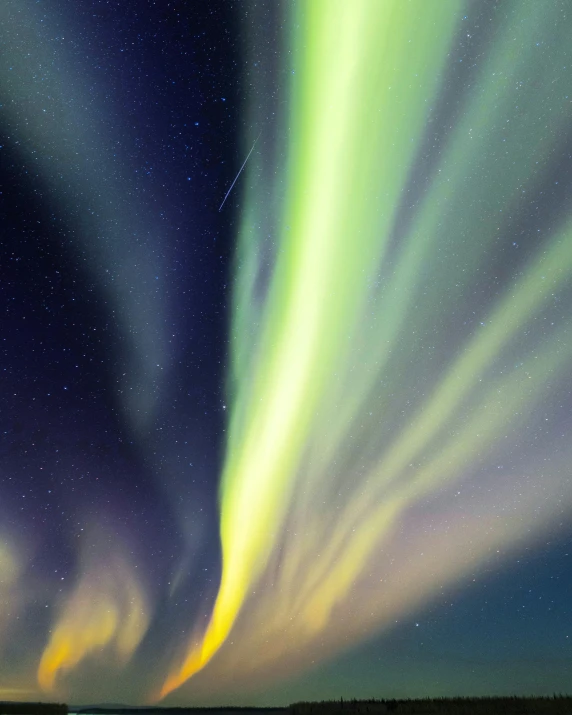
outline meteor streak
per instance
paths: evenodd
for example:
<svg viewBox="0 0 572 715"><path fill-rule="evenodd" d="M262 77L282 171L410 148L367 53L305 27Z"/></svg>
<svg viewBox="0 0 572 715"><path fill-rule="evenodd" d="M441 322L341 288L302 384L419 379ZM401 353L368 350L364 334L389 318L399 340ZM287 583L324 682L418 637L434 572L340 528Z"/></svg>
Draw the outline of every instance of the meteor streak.
<svg viewBox="0 0 572 715"><path fill-rule="evenodd" d="M238 179L246 164L249 158L252 153L260 135L260 132L254 141L254 142L247 156L237 174L225 196L218 210L220 212L229 195Z"/></svg>
<svg viewBox="0 0 572 715"><path fill-rule="evenodd" d="M566 613L572 501L572 74L569 70L572 17L567 0L316 0L242 1L238 10L188 2L163 22L151 7L134 22L126 2L96 15L89 0L0 1L0 148L0 177L8 198L1 245L3 320L0 463L0 699L138 703L169 697L168 706L266 705L353 696L422 697L529 689L540 695L569 688L569 651L559 614ZM216 194L210 194L211 212L200 212L204 164L236 116L211 101L213 89L240 98L240 155L246 156L217 210L222 209L243 172L235 219L218 244ZM196 117L218 131L194 131L184 118Z"/></svg>
<svg viewBox="0 0 572 715"><path fill-rule="evenodd" d="M533 64L536 81L526 88L518 82L527 60L514 47L538 46L537 32L552 34L555 21L536 2L527 2L527 22L522 24L519 3L508 3L496 37L474 74L475 91L463 96L463 112L452 120L444 98L451 80L447 63L465 3L455 0L434 4L396 0L316 0L289 4L288 62L292 74L271 148L251 161L238 239L232 327L231 405L226 454L220 489L222 576L208 625L192 637L166 677L159 695L165 697L196 675L195 687L218 688L225 678L242 682L268 671L281 677L325 658L426 603L438 591L495 554L542 529L558 508L571 508L572 489L558 486L568 478L566 458L548 443L538 449L539 420L558 421L558 396L572 352L569 321L559 307L572 288L572 222L552 219L523 238L527 250L507 261L514 234L526 234L518 214L545 201L543 168L559 152L557 142L571 114L565 99L572 94L571 78L552 78L568 45L566 28L550 43L554 53ZM264 119L263 86L253 88L250 126ZM523 110L539 101L550 108L550 122ZM537 502L535 477L560 499ZM511 454L510 467L497 464L500 449ZM444 504L439 520L434 517L435 503ZM518 85L518 103L506 88ZM504 272L502 286L489 281ZM520 496L517 510L510 490Z"/></svg>

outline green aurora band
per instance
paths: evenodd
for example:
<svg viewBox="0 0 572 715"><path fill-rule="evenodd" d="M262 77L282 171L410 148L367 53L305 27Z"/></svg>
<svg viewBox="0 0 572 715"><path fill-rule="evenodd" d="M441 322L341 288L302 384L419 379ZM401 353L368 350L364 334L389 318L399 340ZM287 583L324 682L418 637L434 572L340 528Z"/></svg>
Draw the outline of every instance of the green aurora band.
<svg viewBox="0 0 572 715"><path fill-rule="evenodd" d="M569 448L535 441L543 420L551 419L572 357L571 320L556 304L569 291L572 274L572 224L562 210L527 252L516 253L509 274L497 279L498 259L513 248L508 238L539 199L572 112L572 73L561 71L570 30L548 3L506 1L492 11L495 33L452 117L450 128L430 166L426 161L437 104L446 87L465 14L478 5L459 1L313 0L285 4L280 96L270 108L272 77L249 70L250 101L246 113L252 130L243 140L247 150L262 127L262 136L247 168L236 261L230 390L232 409L220 496L223 566L219 591L207 630L195 634L165 681L162 698L214 660L195 688L219 686L231 671L236 679L267 670L282 674L322 658L391 623L491 557L532 536L570 502ZM251 33L245 53L270 61L268 43ZM500 450L515 453L513 474L493 473ZM437 504L450 505L437 529L428 514ZM468 483L474 494L470 505L457 498ZM412 191L425 165L427 185ZM253 16L269 12L252 5ZM550 38L542 52L533 51Z"/></svg>

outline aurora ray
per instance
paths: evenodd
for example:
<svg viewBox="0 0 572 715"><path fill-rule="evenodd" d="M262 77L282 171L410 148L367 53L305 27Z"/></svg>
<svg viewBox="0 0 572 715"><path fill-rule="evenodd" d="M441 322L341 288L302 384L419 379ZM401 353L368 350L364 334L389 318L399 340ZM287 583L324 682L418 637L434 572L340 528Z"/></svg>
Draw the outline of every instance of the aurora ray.
<svg viewBox="0 0 572 715"><path fill-rule="evenodd" d="M245 0L241 3L149 3L94 0L5 0L0 6L0 163L3 218L0 260L2 299L0 521L0 699L137 704L164 699L172 706L284 705L297 700L560 692L568 688L572 635L562 626L569 611L572 497L572 76L570 58L572 11L568 0Z"/></svg>
<svg viewBox="0 0 572 715"><path fill-rule="evenodd" d="M526 537L515 521L490 536L471 532L473 554L463 566L453 546L443 566L421 580L424 587L396 604L391 572L379 581L379 562L410 512L480 468L486 471L505 429L515 443L525 439L533 424L519 417L550 401L571 357L568 322L556 323L540 344L525 338L527 327L550 310L552 296L568 289L572 275L572 229L567 225L550 229L542 246L528 255L528 265L516 266L507 291L463 314L464 322L452 353L417 354L432 330L438 343L444 315L459 320L459 300L478 286L478 272L510 226L526 192L539 192L545 167L555 149L554 132L540 131L531 107L552 93L553 62L566 45L566 30L560 31L551 56L536 60L534 88L519 87L519 104L515 110L512 88L530 59L511 50L553 30L553 16L536 3L526 3L529 22L516 23L517 5L508 2L495 43L475 74L476 85L434 164L430 181L403 232L403 212L466 5L462 2L414 3L364 1L296 3L288 8L286 44L291 55L288 116L277 121L289 138L265 137L273 149L250 166L238 247L233 324L232 411L220 496L223 569L219 591L206 632L193 637L181 662L175 663L162 689L163 698L205 667L223 649L203 681L219 682L227 672L285 671L295 658L301 668L300 647L313 653L360 638L366 621L382 627L396 611L417 607L432 596L437 583L449 583L485 559L492 542L511 544ZM531 536L550 519L555 502L534 511L527 496L520 512ZM396 420L392 394L409 395ZM384 610L358 594L365 589L387 603ZM568 109L549 120L563 127L571 115ZM558 75L559 92L572 91L568 76ZM261 120L255 89L250 118ZM282 179L265 183L272 162ZM260 274L268 275L266 293L260 294ZM263 226L277 237L272 252ZM514 367L505 367L509 354L518 356ZM498 129L500 122L512 124L509 132ZM557 468L549 479L561 480ZM441 265L433 258L443 250Z"/></svg>

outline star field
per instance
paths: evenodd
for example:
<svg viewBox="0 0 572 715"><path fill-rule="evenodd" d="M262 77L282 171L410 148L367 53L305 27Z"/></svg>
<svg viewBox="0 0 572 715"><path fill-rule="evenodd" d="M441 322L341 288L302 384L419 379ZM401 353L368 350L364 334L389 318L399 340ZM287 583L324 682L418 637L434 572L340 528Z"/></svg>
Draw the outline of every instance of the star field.
<svg viewBox="0 0 572 715"><path fill-rule="evenodd" d="M0 322L0 700L190 704L282 704L309 699L566 693L572 660L571 566L572 284L572 72L569 42L572 18L568 3L530 0L354 0L194 3L129 0L6 0L0 9L0 165L1 171Z"/></svg>

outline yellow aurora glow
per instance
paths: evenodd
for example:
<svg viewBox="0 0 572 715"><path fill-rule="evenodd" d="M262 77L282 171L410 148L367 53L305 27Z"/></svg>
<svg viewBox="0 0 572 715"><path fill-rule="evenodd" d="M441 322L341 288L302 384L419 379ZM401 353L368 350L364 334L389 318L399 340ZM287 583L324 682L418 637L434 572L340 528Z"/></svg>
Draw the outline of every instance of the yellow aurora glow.
<svg viewBox="0 0 572 715"><path fill-rule="evenodd" d="M2 648L6 632L14 623L17 614L20 609L18 605L21 601L20 594L20 581L25 562L25 558L22 549L18 549L14 541L8 534L0 533L0 602L3 606L0 610L0 648Z"/></svg>
<svg viewBox="0 0 572 715"><path fill-rule="evenodd" d="M138 646L147 629L150 618L149 603L134 569L127 559L118 552L104 557L86 557L86 567L75 588L66 598L59 617L53 628L50 639L41 657L37 676L40 687L47 692L53 691L57 684L58 675L74 669L87 657L115 654L120 664L125 664Z"/></svg>
<svg viewBox="0 0 572 715"><path fill-rule="evenodd" d="M258 367L246 394L237 405L229 442L228 457L222 480L221 526L223 569L220 589L209 628L199 649L192 648L181 667L171 674L162 690L162 697L182 683L208 662L227 636L244 601L246 592L258 578L276 541L313 418L337 371L349 357L348 329L359 319L378 256L382 253L405 176L416 146L411 137L419 136L452 33L454 1L420 11L428 17L417 18L397 2L323 2L297 5L300 15L300 36L295 37L297 66L303 79L292 86L290 175L282 218L281 253L276 270L260 342ZM415 31L423 52L414 52L403 40ZM397 71L417 78L408 88L395 83ZM389 108L396 106L408 109L390 118ZM363 131L370 139L364 152ZM379 201L370 200L373 185Z"/></svg>
<svg viewBox="0 0 572 715"><path fill-rule="evenodd" d="M6 134L71 228L70 240L110 312L107 371L114 371L123 421L139 441L141 467L172 497L187 551L176 565L177 544L149 543L145 565L166 595L141 660L134 657L152 622L150 593L112 511L123 511L126 498L93 504L75 487L65 497L81 517L116 523L110 533L95 532L78 542L70 513L53 516L79 563L64 580L33 567L34 536L5 511L0 539L0 646L4 676L0 697L27 699L36 681L45 694L91 695L116 667L129 665L109 691L136 700L149 694L182 705L228 694L303 670L395 624L486 565L497 568L519 544L534 542L550 523L569 522L571 445L561 394L569 394L572 357L572 210L545 199L562 168L564 142L572 125L572 73L559 69L569 65L570 24L561 19L561 8L533 0L504 0L479 31L474 68L456 77L467 37L464 14L480 27L469 0L293 0L275 3L245 2L244 61L243 156L255 146L225 209L242 189L234 271L228 379L229 418L219 496L222 575L214 603L187 628L184 588L192 603L208 579L191 583L193 560L208 529L194 517L185 490L171 487L189 476L180 455L194 451L194 433L179 454L159 432L185 430L184 408L164 403L182 387L172 358L195 338L184 333L188 275L164 284L180 244L168 211L130 164L148 151L145 141L131 154L132 119L109 114L114 103L127 110L102 59L91 85L73 20L15 0L0 8L0 30L9 63L0 75ZM170 183L162 187L174 200L178 176L160 142ZM32 646L25 657L14 659L8 646L22 634ZM147 130L155 126L157 90L150 85ZM146 63L134 56L131 82L139 82ZM282 27L282 44L270 42L269 25ZM186 196L180 215L192 218L192 197ZM161 422L164 413L181 415L180 422ZM140 540L161 532L142 526ZM130 529L139 511L129 506Z"/></svg>
<svg viewBox="0 0 572 715"><path fill-rule="evenodd" d="M511 50L515 32L522 43L547 22L540 7L526 3L533 21L514 27L506 20L493 53L484 64L466 113L450 135L432 183L397 251L391 244L395 224L464 3L455 1L410 4L395 0L319 0L292 4L289 25L292 73L288 119L278 119L289 131L288 142L269 158L283 173L269 188L264 156L252 155L238 247L233 324L232 413L220 496L223 567L220 586L208 627L200 639L192 639L166 679L159 696L164 697L205 667L226 643L204 680L211 683L270 668L282 673L328 655L418 606L502 545L505 550L543 526L556 508L556 500L537 503L527 470L511 476L520 501L500 522L492 504L478 519L462 522L453 515L447 542L441 534L411 535L408 550L394 537L410 516L481 468L483 484L493 478L488 465L502 441L521 442L534 422L534 407L551 396L571 357L568 322L548 325L541 344L528 339L530 325L544 317L552 299L572 278L572 226L562 226L514 276L511 286L484 310L442 365L432 365L432 353L424 361L435 373L428 390L420 377L423 346L439 339L438 315L455 314L456 303L476 282L476 274L509 217L482 207L517 208L522 199L522 175L531 191L539 179L538 158L551 153L551 134L542 137L526 112L518 113L507 141L487 129L509 110L504 88L522 69L522 57ZM475 235L455 269L434 262L434 252L470 230ZM490 182L471 181L469 170L488 156L501 156ZM275 261L267 294L260 297L259 274L268 271L268 233L275 235ZM505 484L491 485L503 505L510 499ZM411 394L404 409L395 414L395 394ZM559 485L561 463L546 478ZM424 263L436 263L428 284ZM515 143L530 146L529 152L514 152ZM260 119L253 97L251 120ZM571 499L559 492L559 506ZM522 93L522 107L533 100Z"/></svg>

